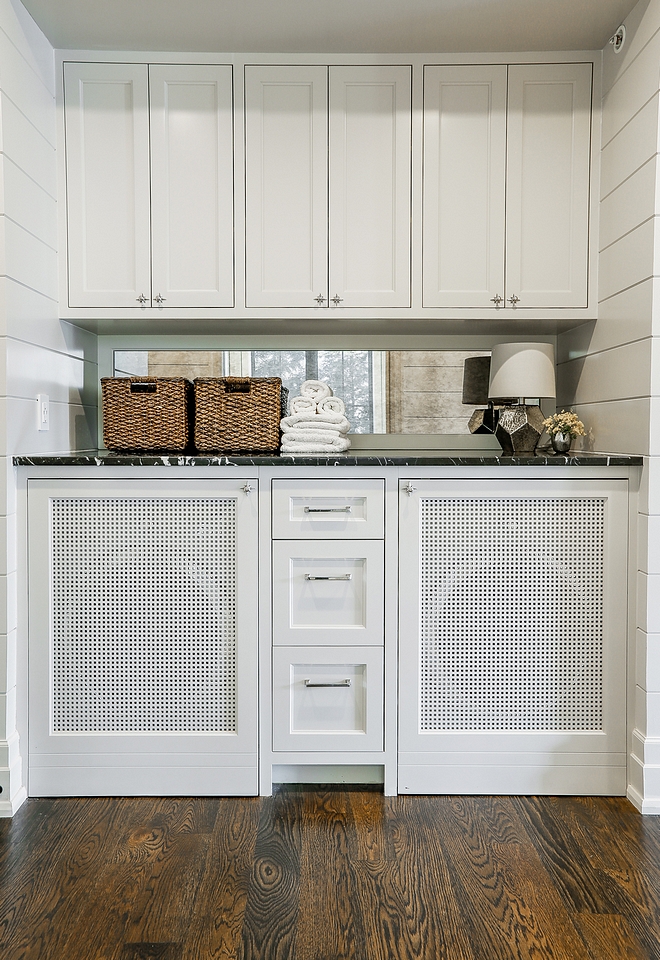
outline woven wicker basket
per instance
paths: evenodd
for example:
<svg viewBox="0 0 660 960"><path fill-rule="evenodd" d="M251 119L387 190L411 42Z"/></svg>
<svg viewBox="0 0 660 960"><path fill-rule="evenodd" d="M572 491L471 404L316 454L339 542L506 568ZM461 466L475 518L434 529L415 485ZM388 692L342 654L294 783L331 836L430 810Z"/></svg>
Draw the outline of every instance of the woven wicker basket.
<svg viewBox="0 0 660 960"><path fill-rule="evenodd" d="M276 452L280 445L280 418L286 414L286 400L289 392L282 387L280 378L249 378L227 377L223 378L199 378L194 380L195 410L194 443L199 452Z"/></svg>
<svg viewBox="0 0 660 960"><path fill-rule="evenodd" d="M190 438L192 383L184 378L146 377L102 378L103 438L106 449L120 451L143 450L159 450L173 452L183 452L188 446Z"/></svg>

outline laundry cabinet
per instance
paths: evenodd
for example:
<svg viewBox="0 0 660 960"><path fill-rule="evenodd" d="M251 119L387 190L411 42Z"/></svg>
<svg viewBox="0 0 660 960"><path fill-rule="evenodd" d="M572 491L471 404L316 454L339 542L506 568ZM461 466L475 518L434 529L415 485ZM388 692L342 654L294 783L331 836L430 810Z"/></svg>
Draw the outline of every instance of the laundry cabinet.
<svg viewBox="0 0 660 960"><path fill-rule="evenodd" d="M627 481L588 479L433 479L413 477L400 481L399 546L399 793L553 794L622 795L626 788L626 721Z"/></svg>
<svg viewBox="0 0 660 960"><path fill-rule="evenodd" d="M246 306L251 307L298 307L340 310L355 307L409 307L411 302L411 66L263 66L245 66L246 201Z"/></svg>
<svg viewBox="0 0 660 960"><path fill-rule="evenodd" d="M233 74L231 65L65 62L64 67L64 112L66 167L66 206L67 306L72 307L142 308L147 312L190 307L232 307L234 302L233 125Z"/></svg>
<svg viewBox="0 0 660 960"><path fill-rule="evenodd" d="M385 744L385 703L384 694L385 644L384 559L385 503L383 478L327 479L272 479L272 765L335 767L361 763L382 772Z"/></svg>
<svg viewBox="0 0 660 960"><path fill-rule="evenodd" d="M258 791L257 738L257 481L234 477L213 480L35 479L29 482L29 796L148 795L255 795Z"/></svg>
<svg viewBox="0 0 660 960"><path fill-rule="evenodd" d="M425 307L536 308L585 308L588 300L592 63L529 64L429 65L424 67L423 302Z"/></svg>

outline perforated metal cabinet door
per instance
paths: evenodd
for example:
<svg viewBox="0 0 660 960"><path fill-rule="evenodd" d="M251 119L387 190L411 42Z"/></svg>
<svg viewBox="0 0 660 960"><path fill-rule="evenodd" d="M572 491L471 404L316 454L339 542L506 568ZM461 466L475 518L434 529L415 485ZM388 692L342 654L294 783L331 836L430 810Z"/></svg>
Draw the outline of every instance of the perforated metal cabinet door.
<svg viewBox="0 0 660 960"><path fill-rule="evenodd" d="M257 496L243 492L244 480L215 481L113 481L37 480L29 482L30 637L29 642L29 795L193 795L253 794L257 793Z"/></svg>
<svg viewBox="0 0 660 960"><path fill-rule="evenodd" d="M401 792L576 793L621 794L626 788L625 699L627 503L627 481L567 480L451 481L402 481L400 485L400 657L399 780Z"/></svg>

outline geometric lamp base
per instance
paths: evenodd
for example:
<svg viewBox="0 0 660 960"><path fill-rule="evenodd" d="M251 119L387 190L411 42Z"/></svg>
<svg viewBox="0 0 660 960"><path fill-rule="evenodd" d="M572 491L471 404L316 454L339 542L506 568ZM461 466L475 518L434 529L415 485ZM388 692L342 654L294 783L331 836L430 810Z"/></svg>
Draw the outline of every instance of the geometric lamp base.
<svg viewBox="0 0 660 960"><path fill-rule="evenodd" d="M502 448L503 454L507 456L533 455L544 429L543 423L544 417L538 405L531 405L519 404L512 406L508 406L501 409L499 419L495 430L495 434Z"/></svg>

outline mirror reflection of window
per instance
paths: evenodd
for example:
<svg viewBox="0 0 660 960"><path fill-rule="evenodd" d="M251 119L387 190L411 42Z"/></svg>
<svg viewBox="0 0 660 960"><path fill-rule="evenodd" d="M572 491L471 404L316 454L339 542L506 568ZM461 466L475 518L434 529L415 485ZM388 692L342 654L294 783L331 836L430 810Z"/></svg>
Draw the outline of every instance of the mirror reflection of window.
<svg viewBox="0 0 660 960"><path fill-rule="evenodd" d="M280 377L291 398L299 394L302 383L307 379L318 379L328 382L337 396L344 400L352 434L432 434L467 435L472 408L462 404L463 363L467 357L488 355L489 351L438 350L434 351L281 350L219 351L196 350L184 351L159 350L147 351L116 350L114 354L114 376L183 376L187 378L233 376Z"/></svg>

